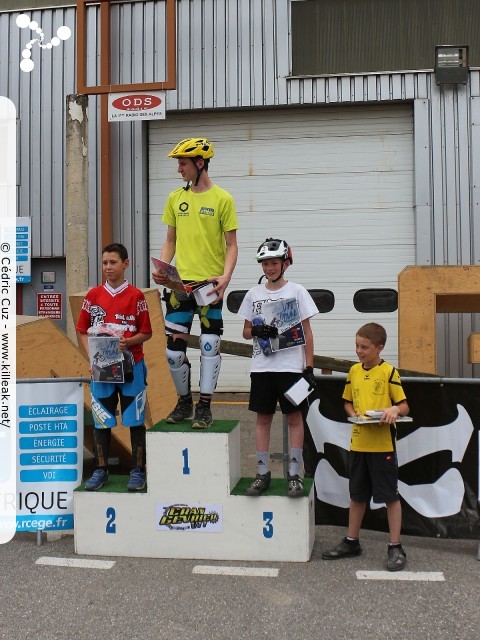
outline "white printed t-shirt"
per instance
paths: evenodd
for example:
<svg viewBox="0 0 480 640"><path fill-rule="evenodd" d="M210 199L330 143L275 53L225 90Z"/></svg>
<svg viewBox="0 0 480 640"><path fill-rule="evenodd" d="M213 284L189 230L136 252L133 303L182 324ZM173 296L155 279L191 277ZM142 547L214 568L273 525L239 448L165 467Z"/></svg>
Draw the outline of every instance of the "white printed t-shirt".
<svg viewBox="0 0 480 640"><path fill-rule="evenodd" d="M283 299L296 298L298 302L300 317L302 321L317 314L318 310L311 296L303 286L293 282L287 281L283 287L275 291L268 290L264 284L257 285L248 291L238 311L238 315L251 322L255 316L262 315L262 308L264 303ZM270 356L265 356L259 345L257 340L254 336L251 368L250 372L294 372L302 373L305 367L305 349L304 345L273 352Z"/></svg>

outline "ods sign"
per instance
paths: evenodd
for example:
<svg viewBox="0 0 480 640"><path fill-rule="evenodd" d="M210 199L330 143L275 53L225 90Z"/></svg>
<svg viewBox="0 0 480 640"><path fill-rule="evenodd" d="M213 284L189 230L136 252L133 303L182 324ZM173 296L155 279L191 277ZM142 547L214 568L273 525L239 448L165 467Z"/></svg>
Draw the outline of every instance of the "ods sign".
<svg viewBox="0 0 480 640"><path fill-rule="evenodd" d="M108 120L112 122L160 119L165 119L165 92L161 91L144 93L121 93L109 94L108 101Z"/></svg>

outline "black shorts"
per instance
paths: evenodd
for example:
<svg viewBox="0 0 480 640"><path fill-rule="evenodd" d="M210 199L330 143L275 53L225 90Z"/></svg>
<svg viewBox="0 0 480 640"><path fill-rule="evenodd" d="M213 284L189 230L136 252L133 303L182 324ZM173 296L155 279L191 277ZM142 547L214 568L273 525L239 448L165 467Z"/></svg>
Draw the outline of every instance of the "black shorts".
<svg viewBox="0 0 480 640"><path fill-rule="evenodd" d="M282 413L287 414L300 410L298 406L292 404L284 395L287 390L300 379L302 374L289 372L255 372L250 374L251 380L251 386L249 404L249 410L258 413L274 415L278 401L280 406Z"/></svg>
<svg viewBox="0 0 480 640"><path fill-rule="evenodd" d="M371 497L375 503L391 503L399 500L398 485L398 465L396 452L386 452L374 453L349 451L349 489L351 499L356 502L369 502Z"/></svg>

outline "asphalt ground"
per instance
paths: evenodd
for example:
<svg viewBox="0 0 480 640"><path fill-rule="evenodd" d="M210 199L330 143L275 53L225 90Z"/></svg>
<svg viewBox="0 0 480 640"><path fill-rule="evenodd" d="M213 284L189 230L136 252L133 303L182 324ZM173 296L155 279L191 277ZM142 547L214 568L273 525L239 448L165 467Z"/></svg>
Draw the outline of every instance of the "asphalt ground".
<svg viewBox="0 0 480 640"><path fill-rule="evenodd" d="M207 561L133 558L79 557L74 552L73 535L51 534L38 547L36 533L17 534L11 542L0 546L0 638L73 639L145 640L181 637L237 640L263 638L275 640L313 638L331 640L355 639L476 640L480 638L478 541L437 539L405 536L403 542L408 558L406 572L383 574L387 540L385 532L362 531L363 555L357 558L329 561L321 560L322 551L336 544L345 533L343 528L317 525L312 559L305 563ZM213 408L214 418L240 419L243 475L255 474L254 415L247 412L245 394L221 394ZM278 575L267 577L196 574L193 568L207 565L219 572L223 568L275 569ZM50 559L85 560L113 560L111 569L52 566L36 563L43 557ZM282 420L280 415L275 417L271 451L282 451ZM271 466L273 475L282 476L282 461L274 461Z"/></svg>

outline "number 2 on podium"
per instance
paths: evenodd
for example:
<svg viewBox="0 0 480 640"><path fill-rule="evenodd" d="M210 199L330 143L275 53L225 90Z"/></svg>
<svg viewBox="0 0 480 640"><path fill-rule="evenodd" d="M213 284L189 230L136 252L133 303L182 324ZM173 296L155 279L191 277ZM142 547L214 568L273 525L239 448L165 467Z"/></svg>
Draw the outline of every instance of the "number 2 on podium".
<svg viewBox="0 0 480 640"><path fill-rule="evenodd" d="M109 507L106 511L106 516L108 519L106 524L106 528L105 530L107 534L112 533L110 534L115 534L116 532L116 526L115 522L116 512L114 508L113 507Z"/></svg>

